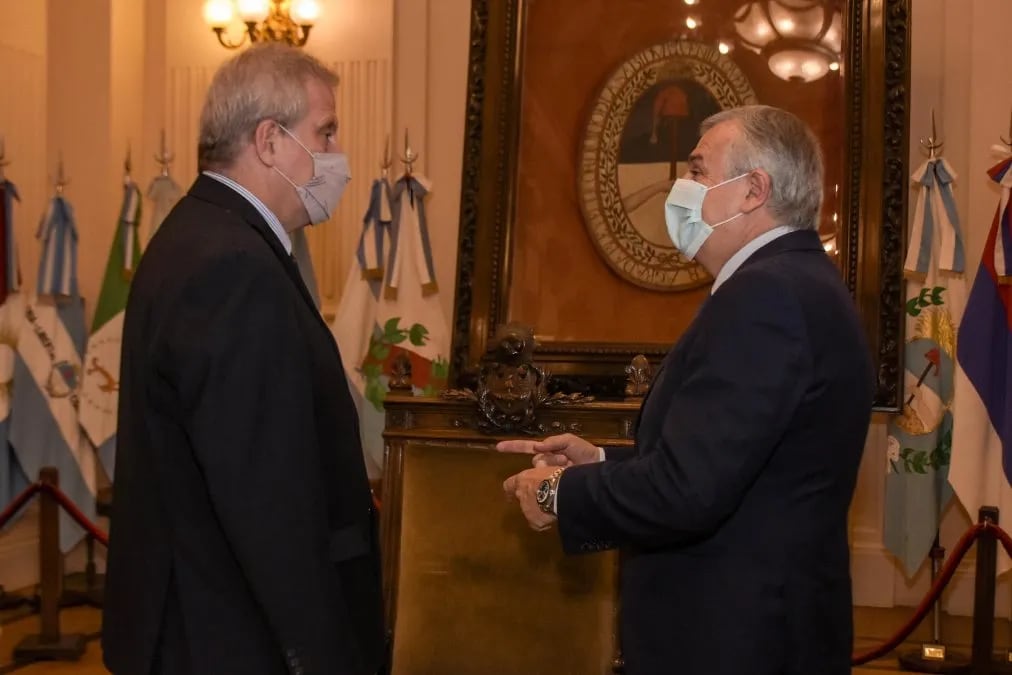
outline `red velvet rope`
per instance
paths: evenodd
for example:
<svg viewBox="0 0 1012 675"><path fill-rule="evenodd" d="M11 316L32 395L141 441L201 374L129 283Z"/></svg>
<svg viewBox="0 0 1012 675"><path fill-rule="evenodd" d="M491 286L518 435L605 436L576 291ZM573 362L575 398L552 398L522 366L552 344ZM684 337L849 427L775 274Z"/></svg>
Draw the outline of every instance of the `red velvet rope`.
<svg viewBox="0 0 1012 675"><path fill-rule="evenodd" d="M70 516L74 520L92 537L97 541L107 547L109 543L108 534L101 530L85 516L71 500L58 487L45 483L41 483L41 489L50 493Z"/></svg>
<svg viewBox="0 0 1012 675"><path fill-rule="evenodd" d="M84 515L72 501L59 488L40 481L31 484L17 496L12 501L0 514L0 530L4 527L30 500L37 492L44 491L52 495L68 514L92 537L104 545L108 547L108 534L102 531Z"/></svg>
<svg viewBox="0 0 1012 675"><path fill-rule="evenodd" d="M851 662L854 666L861 665L878 658L890 652L906 640L909 636L923 620L953 576L960 562L974 542L986 530L993 530L1008 551L1012 552L1012 540L1007 533L988 521L971 526L955 545L952 553L942 568L928 593L917 607L911 618L886 642L866 652L852 655Z"/></svg>
<svg viewBox="0 0 1012 675"><path fill-rule="evenodd" d="M0 529L3 529L7 524L28 502L40 489L40 483L32 483L11 501L11 502L0 514Z"/></svg>
<svg viewBox="0 0 1012 675"><path fill-rule="evenodd" d="M997 539L1001 542L1007 554L1012 558L1012 537L1004 530L988 520L983 526L985 529L992 530Z"/></svg>

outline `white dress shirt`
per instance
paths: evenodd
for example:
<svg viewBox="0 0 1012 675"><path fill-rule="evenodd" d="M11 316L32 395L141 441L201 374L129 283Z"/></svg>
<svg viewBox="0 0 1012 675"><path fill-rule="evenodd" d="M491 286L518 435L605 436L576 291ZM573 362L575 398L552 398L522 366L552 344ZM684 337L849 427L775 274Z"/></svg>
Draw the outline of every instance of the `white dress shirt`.
<svg viewBox="0 0 1012 675"><path fill-rule="evenodd" d="M749 242L733 255L728 260L719 271L711 288L711 295L724 283L759 249L782 236L797 230L797 228L790 226L778 226L766 232Z"/></svg>

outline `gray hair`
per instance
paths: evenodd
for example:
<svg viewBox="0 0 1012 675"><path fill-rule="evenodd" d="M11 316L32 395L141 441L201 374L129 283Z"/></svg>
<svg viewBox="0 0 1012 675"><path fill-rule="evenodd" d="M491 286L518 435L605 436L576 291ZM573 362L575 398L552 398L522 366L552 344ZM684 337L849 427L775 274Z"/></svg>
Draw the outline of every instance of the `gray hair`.
<svg viewBox="0 0 1012 675"><path fill-rule="evenodd" d="M767 206L779 224L817 231L823 196L823 154L818 140L810 128L794 114L775 107L760 105L751 105L722 111L707 118L701 125L701 134L723 122L735 122L742 133L732 144L726 157L725 178L731 178L756 169L763 169L770 175L771 191Z"/></svg>
<svg viewBox="0 0 1012 675"><path fill-rule="evenodd" d="M338 76L322 63L302 50L279 43L261 43L253 46L227 61L217 70L209 87L201 113L198 146L198 168L202 170L230 166L244 145L251 142L257 125L265 119L273 119L288 128L300 121L307 112L306 82L316 78L332 88L337 86Z"/></svg>

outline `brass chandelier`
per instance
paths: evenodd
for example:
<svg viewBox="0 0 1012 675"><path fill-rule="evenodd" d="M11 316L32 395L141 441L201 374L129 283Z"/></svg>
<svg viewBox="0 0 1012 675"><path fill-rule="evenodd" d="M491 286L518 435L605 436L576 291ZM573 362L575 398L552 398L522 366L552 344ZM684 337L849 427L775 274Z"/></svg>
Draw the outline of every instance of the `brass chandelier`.
<svg viewBox="0 0 1012 675"><path fill-rule="evenodd" d="M319 17L320 9L317 0L206 0L203 11L205 21L216 35L220 44L227 49L236 49L246 44L247 40L252 43L268 41L281 42L298 47L305 45L312 27ZM237 41L230 40L225 34L228 27L238 17L245 25L245 31Z"/></svg>
<svg viewBox="0 0 1012 675"><path fill-rule="evenodd" d="M748 0L734 15L735 30L743 46L765 58L770 69L777 77L788 81L811 82L840 69L841 47L843 31L839 0Z"/></svg>

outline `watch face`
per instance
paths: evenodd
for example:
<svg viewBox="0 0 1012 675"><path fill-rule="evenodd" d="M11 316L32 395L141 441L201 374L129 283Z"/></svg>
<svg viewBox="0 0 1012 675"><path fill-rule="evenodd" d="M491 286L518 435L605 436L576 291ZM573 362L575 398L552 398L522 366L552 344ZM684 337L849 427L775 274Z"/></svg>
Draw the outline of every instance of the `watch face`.
<svg viewBox="0 0 1012 675"><path fill-rule="evenodd" d="M550 482L547 480L543 480L539 486L536 495L536 499L539 504L544 504L547 500L549 496L550 490Z"/></svg>

